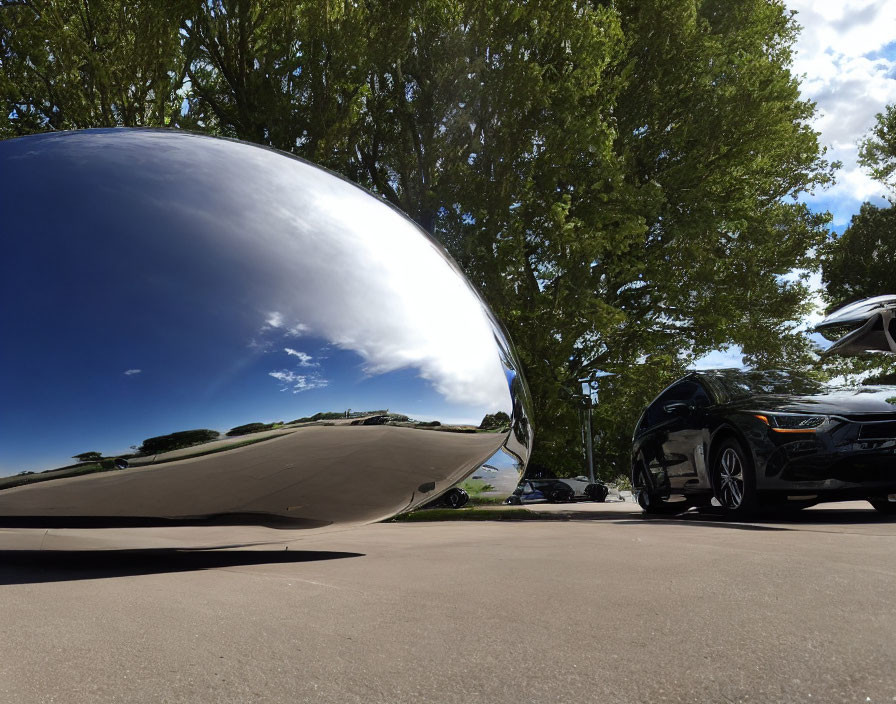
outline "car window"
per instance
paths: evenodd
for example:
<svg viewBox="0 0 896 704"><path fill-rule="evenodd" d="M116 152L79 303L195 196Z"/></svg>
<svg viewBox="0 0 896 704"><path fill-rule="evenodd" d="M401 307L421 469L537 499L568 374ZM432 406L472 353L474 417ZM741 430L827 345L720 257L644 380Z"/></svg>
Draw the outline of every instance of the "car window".
<svg viewBox="0 0 896 704"><path fill-rule="evenodd" d="M705 407L710 405L711 401L707 392L700 383L692 380L686 380L674 385L661 394L657 399L648 409L641 427L651 427L665 420L669 419L669 415L665 412L664 407L670 403L683 402L696 407Z"/></svg>

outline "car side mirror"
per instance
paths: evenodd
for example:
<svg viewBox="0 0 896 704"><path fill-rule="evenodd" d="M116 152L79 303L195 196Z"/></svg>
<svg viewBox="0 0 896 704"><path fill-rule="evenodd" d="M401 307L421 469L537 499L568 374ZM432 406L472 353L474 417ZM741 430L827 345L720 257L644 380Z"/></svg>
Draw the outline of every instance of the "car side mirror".
<svg viewBox="0 0 896 704"><path fill-rule="evenodd" d="M689 414L694 409L690 405L684 402L674 402L668 404L663 407L664 412L669 415L682 416Z"/></svg>

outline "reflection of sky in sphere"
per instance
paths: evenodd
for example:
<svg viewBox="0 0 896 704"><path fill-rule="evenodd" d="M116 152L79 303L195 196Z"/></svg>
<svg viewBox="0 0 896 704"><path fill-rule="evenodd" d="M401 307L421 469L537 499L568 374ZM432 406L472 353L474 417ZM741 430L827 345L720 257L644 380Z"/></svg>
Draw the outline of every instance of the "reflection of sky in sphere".
<svg viewBox="0 0 896 704"><path fill-rule="evenodd" d="M510 400L491 325L477 297L436 245L403 216L355 186L302 162L253 146L168 133L124 132L63 134L5 142L0 157L13 177L0 197L5 227L1 325L7 340L0 349L2 404L0 474L63 463L73 454L90 450L117 454L153 435L202 426L223 431L246 422L287 420L321 411L390 409L423 420L478 424L484 414L510 410ZM42 428L40 449L32 442L36 427Z"/></svg>

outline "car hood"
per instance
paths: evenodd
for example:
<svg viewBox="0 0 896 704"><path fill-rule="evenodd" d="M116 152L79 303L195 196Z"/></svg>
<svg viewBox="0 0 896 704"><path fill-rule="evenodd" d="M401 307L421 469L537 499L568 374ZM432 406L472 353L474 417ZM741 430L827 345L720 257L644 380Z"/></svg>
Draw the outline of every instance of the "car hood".
<svg viewBox="0 0 896 704"><path fill-rule="evenodd" d="M740 410L747 410L829 414L858 414L879 413L896 415L896 386L869 386L861 387L832 389L829 393L808 395L755 395L735 402L730 405Z"/></svg>

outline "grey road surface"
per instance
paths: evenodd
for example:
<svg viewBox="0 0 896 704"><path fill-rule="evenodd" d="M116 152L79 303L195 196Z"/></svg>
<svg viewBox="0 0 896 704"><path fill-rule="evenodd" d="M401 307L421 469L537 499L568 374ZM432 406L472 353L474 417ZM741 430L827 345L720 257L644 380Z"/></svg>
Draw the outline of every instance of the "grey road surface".
<svg viewBox="0 0 896 704"><path fill-rule="evenodd" d="M694 515L676 519L644 519L630 504L554 507L571 520L421 523L379 524L337 533L311 535L289 547L194 553L0 554L0 702L216 702L454 702L490 704L532 702L896 702L896 522L882 521L862 503L849 503L747 525Z"/></svg>

